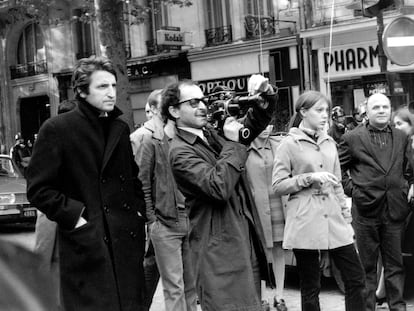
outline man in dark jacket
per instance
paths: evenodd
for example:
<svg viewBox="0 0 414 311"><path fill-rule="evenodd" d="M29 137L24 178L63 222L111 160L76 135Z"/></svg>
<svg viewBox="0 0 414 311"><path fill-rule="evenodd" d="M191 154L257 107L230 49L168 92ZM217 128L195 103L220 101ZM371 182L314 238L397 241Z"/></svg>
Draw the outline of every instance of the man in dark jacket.
<svg viewBox="0 0 414 311"><path fill-rule="evenodd" d="M72 78L77 105L76 109L47 120L41 128L27 173L28 186L27 193L29 201L58 225L59 252L62 294L65 311L91 311L95 310L128 311L143 310L144 285L143 268L145 210L141 183L138 178L138 168L135 163L129 139L129 126L119 118L121 112L116 106L116 74L111 62L104 58L92 57L87 59L81 59L75 68Z"/></svg>
<svg viewBox="0 0 414 311"><path fill-rule="evenodd" d="M404 273L401 246L401 234L409 211L407 198L409 188L408 179L412 184L412 171L408 165L407 150L408 140L406 134L394 128L389 125L391 110L390 100L384 94L374 94L367 101L367 114L368 122L343 135L339 148L339 154L342 172L351 196L353 201L353 222L359 254L366 273L367 287L367 311L375 310L375 292L377 285L377 263L379 251L383 260L387 300L390 310L397 311L406 310L406 305L403 299L404 279ZM346 175L349 170L351 179Z"/></svg>
<svg viewBox="0 0 414 311"><path fill-rule="evenodd" d="M262 246L263 233L245 176L245 164L247 157L247 146L239 142L239 134L244 133L243 126L232 117L227 117L223 130L225 137L218 136L215 130L207 127L207 114L204 95L200 88L191 81L183 81L168 86L163 93L162 114L176 121L177 133L170 146L170 158L172 170L179 188L186 198L185 204L189 211L190 225L190 245L193 267L195 272L197 292L203 310L261 310L260 278L267 265ZM264 77L255 74L248 83L252 90L265 93L266 101L262 104L256 104L254 108L248 112L243 125L250 130L251 135L244 136L244 143L248 145L268 124L275 105L276 96L272 88Z"/></svg>
<svg viewBox="0 0 414 311"><path fill-rule="evenodd" d="M153 117L148 121L130 137L132 144L136 146L135 162L141 167L139 177L142 182L146 206L146 213L148 221L149 234L155 253L157 266L162 280L166 311L193 311L197 310L195 283L191 263L189 247L189 222L184 203L184 197L178 189L172 173L168 158L169 144L176 131L168 132L160 111L161 101L161 90L155 90L149 96L148 101ZM175 129L174 121L170 120L169 128ZM151 286L146 287L151 291Z"/></svg>

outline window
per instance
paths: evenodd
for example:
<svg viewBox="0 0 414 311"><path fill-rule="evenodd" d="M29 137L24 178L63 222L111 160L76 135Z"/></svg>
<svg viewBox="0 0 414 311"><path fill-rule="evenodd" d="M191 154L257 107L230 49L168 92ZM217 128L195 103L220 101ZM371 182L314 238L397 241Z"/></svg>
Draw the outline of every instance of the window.
<svg viewBox="0 0 414 311"><path fill-rule="evenodd" d="M18 41L16 65L10 66L11 79L21 78L44 73L47 73L46 52L43 36L39 25L34 22L23 29Z"/></svg>
<svg viewBox="0 0 414 311"><path fill-rule="evenodd" d="M273 16L273 0L248 0L245 2L246 6L246 13L249 15Z"/></svg>
<svg viewBox="0 0 414 311"><path fill-rule="evenodd" d="M46 54L43 36L38 24L32 23L25 28L20 36L18 43L17 63L20 65L37 63L46 60Z"/></svg>
<svg viewBox="0 0 414 311"><path fill-rule="evenodd" d="M205 0L206 2L207 28L214 28L226 26L231 24L230 19L229 0Z"/></svg>
<svg viewBox="0 0 414 311"><path fill-rule="evenodd" d="M219 45L232 42L232 29L231 24L229 4L229 0L205 0L206 16L207 29L205 30L206 38L206 42L207 46Z"/></svg>
<svg viewBox="0 0 414 311"><path fill-rule="evenodd" d="M74 16L78 17L74 23L75 41L75 50L77 59L88 57L95 54L94 41L93 31L91 22L86 22L81 20L82 15L83 13L82 9L75 9L74 12Z"/></svg>
<svg viewBox="0 0 414 311"><path fill-rule="evenodd" d="M263 36L272 35L275 33L274 20L274 9L272 0L249 0L245 2L245 11L246 13L245 18L245 22L246 38L250 39L259 37L260 35Z"/></svg>
<svg viewBox="0 0 414 311"><path fill-rule="evenodd" d="M152 8L151 12L151 25L154 37L154 39L156 38L155 31L160 30L162 26L167 26L168 24L168 7L166 6L158 0L150 0L148 5Z"/></svg>

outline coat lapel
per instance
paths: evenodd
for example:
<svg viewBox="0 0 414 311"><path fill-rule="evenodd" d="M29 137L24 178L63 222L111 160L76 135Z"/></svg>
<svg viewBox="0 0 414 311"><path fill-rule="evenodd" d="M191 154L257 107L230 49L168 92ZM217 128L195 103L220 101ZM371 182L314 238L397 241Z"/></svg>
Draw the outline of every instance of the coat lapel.
<svg viewBox="0 0 414 311"><path fill-rule="evenodd" d="M115 119L117 120L112 121L110 127L108 135L107 142L105 146L103 160L101 171L103 172L115 148L118 143L121 136L122 132L125 128L125 124L119 120Z"/></svg>
<svg viewBox="0 0 414 311"><path fill-rule="evenodd" d="M395 162L395 157L398 155L396 154L399 149L397 145L400 141L397 137L396 134L395 130L391 129L392 137L392 155L390 160L388 163L387 173L389 172Z"/></svg>

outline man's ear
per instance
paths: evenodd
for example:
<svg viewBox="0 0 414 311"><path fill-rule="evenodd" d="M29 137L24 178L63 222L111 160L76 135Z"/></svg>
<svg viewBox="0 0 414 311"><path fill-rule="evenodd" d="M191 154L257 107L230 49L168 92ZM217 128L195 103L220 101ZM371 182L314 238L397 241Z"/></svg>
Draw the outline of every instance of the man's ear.
<svg viewBox="0 0 414 311"><path fill-rule="evenodd" d="M168 108L170 114L172 114L170 115L174 117L174 119L178 119L179 118L179 114L178 107L174 106L170 106Z"/></svg>
<svg viewBox="0 0 414 311"><path fill-rule="evenodd" d="M86 98L87 94L86 94L82 91L80 90L82 89L76 88L76 93L78 93L81 98Z"/></svg>

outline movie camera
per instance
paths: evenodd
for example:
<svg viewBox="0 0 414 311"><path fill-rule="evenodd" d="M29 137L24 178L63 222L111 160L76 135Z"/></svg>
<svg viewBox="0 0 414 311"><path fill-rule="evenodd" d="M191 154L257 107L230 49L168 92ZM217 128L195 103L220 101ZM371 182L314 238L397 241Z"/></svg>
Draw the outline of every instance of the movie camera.
<svg viewBox="0 0 414 311"><path fill-rule="evenodd" d="M217 129L221 131L223 127L225 119L230 116L237 118L243 117L247 112L249 108L255 105L262 104L265 102L265 98L260 94L253 95L249 96L239 96L233 91L223 86L217 86L209 96L208 94L207 115L209 123L213 125Z"/></svg>

